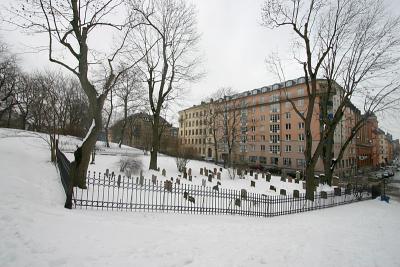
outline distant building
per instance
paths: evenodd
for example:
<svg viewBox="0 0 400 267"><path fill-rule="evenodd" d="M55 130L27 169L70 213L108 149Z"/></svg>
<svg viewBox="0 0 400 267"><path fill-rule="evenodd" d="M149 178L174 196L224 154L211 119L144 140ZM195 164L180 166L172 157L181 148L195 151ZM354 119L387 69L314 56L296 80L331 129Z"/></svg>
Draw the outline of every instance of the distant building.
<svg viewBox="0 0 400 267"><path fill-rule="evenodd" d="M135 113L135 114L128 116L127 123L124 133L123 144L126 145L148 151L151 149L152 137L152 116L148 114L144 113ZM160 142L160 152L168 152L172 149L176 148L178 129L171 124L163 118L160 118L161 139ZM112 142L118 143L121 139L121 133L123 125L123 120L118 120L110 129L110 133L109 137Z"/></svg>

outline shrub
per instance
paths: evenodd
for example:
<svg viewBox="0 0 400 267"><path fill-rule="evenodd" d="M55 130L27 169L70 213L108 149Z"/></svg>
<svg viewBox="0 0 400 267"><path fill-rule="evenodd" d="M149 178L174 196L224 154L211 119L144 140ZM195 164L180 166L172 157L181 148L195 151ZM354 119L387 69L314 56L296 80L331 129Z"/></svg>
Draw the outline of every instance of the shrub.
<svg viewBox="0 0 400 267"><path fill-rule="evenodd" d="M143 169L143 165L141 160L136 156L127 156L121 158L119 163L120 165L120 172L124 172L125 175L129 177L130 176L133 174L137 174Z"/></svg>

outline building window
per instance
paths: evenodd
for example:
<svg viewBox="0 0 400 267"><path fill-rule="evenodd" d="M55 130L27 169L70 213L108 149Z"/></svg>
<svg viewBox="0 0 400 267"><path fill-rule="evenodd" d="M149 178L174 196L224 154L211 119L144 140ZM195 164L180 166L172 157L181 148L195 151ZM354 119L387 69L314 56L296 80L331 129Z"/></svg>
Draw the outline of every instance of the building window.
<svg viewBox="0 0 400 267"><path fill-rule="evenodd" d="M303 145L299 145L298 148L298 152L299 152L303 153L304 151L304 146Z"/></svg>
<svg viewBox="0 0 400 267"><path fill-rule="evenodd" d="M270 135L270 141L273 143L279 143L280 139L280 136L278 135Z"/></svg>
<svg viewBox="0 0 400 267"><path fill-rule="evenodd" d="M261 135L261 141L265 141L266 140L265 135Z"/></svg>
<svg viewBox="0 0 400 267"><path fill-rule="evenodd" d="M270 105L270 108L271 112L275 112L275 113L280 111L280 107L279 103L274 104Z"/></svg>
<svg viewBox="0 0 400 267"><path fill-rule="evenodd" d="M286 119L290 119L291 117L291 113L290 112L286 112L285 115Z"/></svg>
<svg viewBox="0 0 400 267"><path fill-rule="evenodd" d="M261 145L260 148L261 151L265 151L266 150L266 146L265 145Z"/></svg>
<svg viewBox="0 0 400 267"><path fill-rule="evenodd" d="M249 161L253 163L255 163L257 160L257 156L249 156Z"/></svg>
<svg viewBox="0 0 400 267"><path fill-rule="evenodd" d="M299 122L298 125L299 129L304 129L305 127L305 123L303 122Z"/></svg>
<svg viewBox="0 0 400 267"><path fill-rule="evenodd" d="M261 115L260 117L260 121L265 121L265 115Z"/></svg>
<svg viewBox="0 0 400 267"><path fill-rule="evenodd" d="M280 114L274 114L270 115L270 121L276 123L280 121Z"/></svg>
<svg viewBox="0 0 400 267"><path fill-rule="evenodd" d="M290 130L291 128L291 124L290 123L286 123L285 128L286 126L286 130Z"/></svg>
<svg viewBox="0 0 400 267"><path fill-rule="evenodd" d="M280 146L278 145L271 145L270 148L270 152L274 154L278 154L280 151Z"/></svg>
<svg viewBox="0 0 400 267"><path fill-rule="evenodd" d="M279 158L275 157L271 157L271 161L270 161L272 165L278 165L279 161Z"/></svg>
<svg viewBox="0 0 400 267"><path fill-rule="evenodd" d="M291 135L290 134L286 134L285 139L287 141L291 141Z"/></svg>
<svg viewBox="0 0 400 267"><path fill-rule="evenodd" d="M297 106L299 107L303 107L304 103L304 99L299 99L297 102Z"/></svg>
<svg viewBox="0 0 400 267"><path fill-rule="evenodd" d="M304 141L305 139L304 134L302 133L300 134L299 135L299 141Z"/></svg>
<svg viewBox="0 0 400 267"><path fill-rule="evenodd" d="M297 167L305 167L305 160L303 159L299 159L295 160L297 161Z"/></svg>
<svg viewBox="0 0 400 267"><path fill-rule="evenodd" d="M304 94L304 88L299 88L297 91L297 95L299 96L303 96Z"/></svg>
<svg viewBox="0 0 400 267"><path fill-rule="evenodd" d="M266 164L267 160L266 157L261 157L263 156L259 157L260 164Z"/></svg>
<svg viewBox="0 0 400 267"><path fill-rule="evenodd" d="M283 158L283 165L286 166L291 166L291 158Z"/></svg>
<svg viewBox="0 0 400 267"><path fill-rule="evenodd" d="M286 145L285 148L285 152L291 152L292 151L291 146L292 145Z"/></svg>
<svg viewBox="0 0 400 267"><path fill-rule="evenodd" d="M278 133L278 132L280 129L280 125L278 124L273 124L275 125L270 125L270 132L277 133Z"/></svg>

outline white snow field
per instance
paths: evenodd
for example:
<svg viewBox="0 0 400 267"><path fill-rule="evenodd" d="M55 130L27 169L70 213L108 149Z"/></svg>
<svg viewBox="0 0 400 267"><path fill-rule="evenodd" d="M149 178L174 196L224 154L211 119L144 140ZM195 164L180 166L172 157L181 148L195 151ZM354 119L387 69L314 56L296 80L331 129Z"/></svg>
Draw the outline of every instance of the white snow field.
<svg viewBox="0 0 400 267"><path fill-rule="evenodd" d="M400 266L400 203L392 200L389 204L378 200L372 200L321 210L292 215L268 218L245 217L225 215L201 215L83 210L68 210L63 208L65 198L57 170L49 161L48 145L35 133L0 128L0 266L154 266L358 266L362 267L377 266Z"/></svg>

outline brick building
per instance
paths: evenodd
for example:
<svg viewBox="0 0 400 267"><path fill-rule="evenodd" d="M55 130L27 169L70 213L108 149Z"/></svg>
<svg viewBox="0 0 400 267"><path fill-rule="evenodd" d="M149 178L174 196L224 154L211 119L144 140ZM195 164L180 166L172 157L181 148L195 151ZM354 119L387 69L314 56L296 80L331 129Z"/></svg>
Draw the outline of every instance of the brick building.
<svg viewBox="0 0 400 267"><path fill-rule="evenodd" d="M245 162L250 165L268 168L278 168L290 171L304 170L305 162L304 158L305 140L304 123L293 108L291 103L286 100L286 95L295 103L300 112L305 112L308 104L305 81L304 77L276 84L205 102L186 109L179 112L179 137L181 145L192 148L198 156L206 159L213 160L217 157L220 162L226 159L230 149L232 149L232 157L235 162ZM350 107L346 109L345 116L339 124L335 133L335 141L334 152L337 156L340 144L344 142L355 122L355 114L357 110ZM337 173L345 175L354 174L356 169L356 145L353 141L346 151L342 161L338 164ZM313 148L319 141L320 135L319 104L321 99L317 96L311 127L313 139ZM337 108L340 103L341 88L338 86L331 98L331 114ZM323 172L322 160L319 160L316 166L316 172ZM318 90L322 95L324 80L318 80ZM211 117L217 117L216 126L212 129L210 122ZM229 144L229 135L235 132L234 144ZM224 124L236 128L228 133ZM221 116L215 116L218 109ZM233 110L237 119L232 118ZM216 139L213 135L215 129Z"/></svg>

